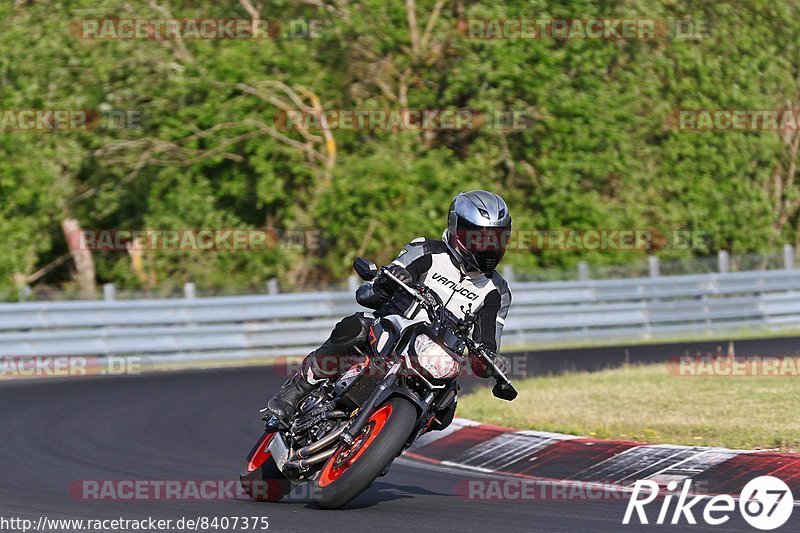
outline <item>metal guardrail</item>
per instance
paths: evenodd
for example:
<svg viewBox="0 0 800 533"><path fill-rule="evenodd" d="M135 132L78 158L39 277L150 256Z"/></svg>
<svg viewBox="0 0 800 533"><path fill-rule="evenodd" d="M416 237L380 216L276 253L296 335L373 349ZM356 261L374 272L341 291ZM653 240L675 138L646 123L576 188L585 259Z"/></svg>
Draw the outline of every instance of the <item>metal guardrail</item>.
<svg viewBox="0 0 800 533"><path fill-rule="evenodd" d="M355 303L352 291L152 300L85 301L0 304L0 356L99 355L136 355L201 357L220 356L225 358L304 354L323 342L338 319L361 308ZM646 278L560 282L512 283L513 301L504 332L505 350L547 344L601 340L643 340L659 338L722 335L736 329L775 331L800 327L800 269Z"/></svg>

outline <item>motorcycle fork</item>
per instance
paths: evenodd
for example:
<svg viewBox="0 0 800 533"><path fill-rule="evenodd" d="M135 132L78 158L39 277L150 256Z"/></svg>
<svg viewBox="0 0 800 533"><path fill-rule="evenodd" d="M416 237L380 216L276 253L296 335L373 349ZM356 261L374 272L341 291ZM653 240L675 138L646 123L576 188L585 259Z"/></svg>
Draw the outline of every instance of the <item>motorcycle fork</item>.
<svg viewBox="0 0 800 533"><path fill-rule="evenodd" d="M348 428L342 435L342 440L347 446L352 445L356 436L360 433L374 412L376 402L386 389L392 387L397 379L397 374L401 366L400 363L394 363L384 378L368 398L364 404L359 410L357 415Z"/></svg>

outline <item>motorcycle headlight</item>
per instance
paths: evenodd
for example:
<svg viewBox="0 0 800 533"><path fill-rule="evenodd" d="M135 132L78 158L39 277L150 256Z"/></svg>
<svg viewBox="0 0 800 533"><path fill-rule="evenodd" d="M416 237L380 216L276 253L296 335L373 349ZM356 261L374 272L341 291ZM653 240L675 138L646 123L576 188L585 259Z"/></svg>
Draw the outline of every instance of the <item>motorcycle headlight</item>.
<svg viewBox="0 0 800 533"><path fill-rule="evenodd" d="M416 337L414 345L419 364L423 368L435 379L445 379L454 377L458 375L460 370L459 363L446 351L428 335L422 334Z"/></svg>

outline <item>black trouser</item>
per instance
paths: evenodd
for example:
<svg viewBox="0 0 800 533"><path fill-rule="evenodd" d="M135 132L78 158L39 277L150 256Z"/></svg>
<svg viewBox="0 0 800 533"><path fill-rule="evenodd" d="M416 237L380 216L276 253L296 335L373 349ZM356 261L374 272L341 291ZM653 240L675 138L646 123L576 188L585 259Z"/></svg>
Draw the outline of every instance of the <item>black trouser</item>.
<svg viewBox="0 0 800 533"><path fill-rule="evenodd" d="M307 377L309 369L314 379L336 378L345 372L354 362L360 358L355 348L360 348L362 352L366 352L367 346L367 338L371 319L359 312L344 318L336 324L329 337L320 347L309 354L304 360L302 366L303 375Z"/></svg>

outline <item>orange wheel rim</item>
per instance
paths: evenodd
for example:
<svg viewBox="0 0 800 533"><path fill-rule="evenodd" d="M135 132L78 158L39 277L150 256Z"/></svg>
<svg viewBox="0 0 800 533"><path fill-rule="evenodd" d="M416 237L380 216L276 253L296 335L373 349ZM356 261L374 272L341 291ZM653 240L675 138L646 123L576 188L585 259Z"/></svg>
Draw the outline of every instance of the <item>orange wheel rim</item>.
<svg viewBox="0 0 800 533"><path fill-rule="evenodd" d="M362 431L356 437L350 446L342 444L328 461L322 471L319 481L319 486L324 487L336 480L364 453L383 429L392 411L392 407L389 403L380 408L372 415Z"/></svg>
<svg viewBox="0 0 800 533"><path fill-rule="evenodd" d="M271 453L269 450L269 444L275 434L273 433L269 433L264 435L258 445L254 448L254 452L248 462L247 469L248 472L252 472L259 468L271 457Z"/></svg>

